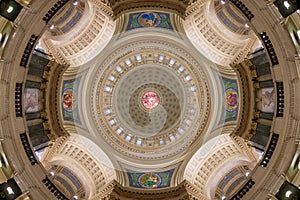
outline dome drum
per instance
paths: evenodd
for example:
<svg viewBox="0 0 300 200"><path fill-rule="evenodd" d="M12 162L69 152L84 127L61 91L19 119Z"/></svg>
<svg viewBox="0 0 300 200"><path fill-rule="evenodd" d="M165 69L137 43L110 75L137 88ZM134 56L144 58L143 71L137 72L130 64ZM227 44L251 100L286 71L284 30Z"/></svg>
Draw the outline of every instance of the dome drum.
<svg viewBox="0 0 300 200"><path fill-rule="evenodd" d="M194 126L204 128L206 119L203 114L209 110L209 94L203 89L208 87L205 82L206 78L203 72L192 73L190 69L195 70L190 64L178 57L167 52L163 53L162 51L155 53L155 50L144 50L136 51L119 59L112 65L106 64L110 66L107 71L101 73L100 77L96 79L102 81L94 82L96 85L95 99L91 99L98 105L93 109L100 110L100 114L93 119L98 119L102 114L106 119L106 123L102 120L96 120L95 122L99 128L104 126L114 134L107 135L106 138L111 138L109 144L117 139L119 145L122 144L123 148L127 149L126 155L130 155L131 150L133 158L151 157L153 160L153 149L158 160L162 155L169 157L169 154L178 155L178 150L184 152L183 144L190 145L195 138L199 137L201 130L193 128ZM156 93L159 100L158 104L155 108L147 109L141 104L141 96L150 91ZM193 136L189 136L185 139L183 137L192 131ZM202 116L202 121L194 121L198 116ZM180 150L176 147L176 144L181 144ZM196 76L202 76L201 80ZM152 152L148 156L146 152ZM110 102L108 105L104 102ZM143 62L139 61L143 58ZM203 126L199 126L202 122Z"/></svg>
<svg viewBox="0 0 300 200"><path fill-rule="evenodd" d="M29 1L31 5L20 12L14 27L1 51L2 59L0 63L0 86L4 96L0 98L2 107L0 125L3 150L14 171L11 175L24 193L21 198L26 197L34 199L96 199L119 198L137 199L158 198L172 199L181 198L209 199L240 198L251 199L272 198L286 177L292 184L299 183L297 140L298 129L297 88L299 76L296 69L300 60L294 57L299 49L288 36L292 20L300 19L297 13L283 21L272 3L267 4L258 1L220 1L214 0L184 1L178 0L156 1L112 1L84 0L63 2ZM28 91L43 92L43 97L36 95L38 102L45 104L30 113L26 110L24 96ZM31 53L34 48L45 56L52 54L51 62L61 62L71 66L50 65L51 70L35 62ZM263 46L264 61L249 70L248 53ZM38 134L32 131L32 126L51 140L49 144L33 143ZM33 44L40 38L38 45L29 50L26 46L31 37L36 37ZM260 43L255 33L268 37L267 43ZM71 22L75 25L63 34L60 29ZM270 47L275 54L275 61L268 58ZM293 32L299 30L299 23L293 23ZM20 62L22 54L27 59L25 64ZM77 11L68 15L64 12L71 12L71 7ZM75 19L78 12L84 15ZM57 22L63 16L60 26ZM268 98L271 102L262 102ZM2 34L6 31L3 25ZM239 173L235 174L238 167Z"/></svg>

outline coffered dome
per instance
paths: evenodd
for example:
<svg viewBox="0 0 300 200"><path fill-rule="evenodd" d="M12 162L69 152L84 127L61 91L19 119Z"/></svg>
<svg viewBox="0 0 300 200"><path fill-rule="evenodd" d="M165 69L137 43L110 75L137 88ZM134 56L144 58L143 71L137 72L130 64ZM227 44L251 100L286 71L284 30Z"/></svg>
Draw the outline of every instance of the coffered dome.
<svg viewBox="0 0 300 200"><path fill-rule="evenodd" d="M69 133L82 135L94 143L107 154L114 166L122 175L117 176L117 181L123 184L135 187L139 186L144 187L141 178L136 179L138 172L138 177L159 177L160 183L154 187L175 186L186 178L182 175L188 161L199 148L211 139L221 134L230 134L235 127L239 111L239 89L236 73L226 63L223 68L210 60L207 56L200 53L193 45L184 32L184 20L168 10L157 12L153 10L140 10L139 12L127 11L117 19L115 33L103 50L87 63L75 68L71 65L64 75L63 91L68 91L72 87L74 104L69 110L64 107L62 111L64 116L64 126ZM165 173L169 174L167 179L160 178ZM223 125L232 128L223 130ZM71 123L69 119L74 119L75 123ZM236 147L237 152L242 151ZM61 100L65 99L64 94ZM249 159L249 163L254 160Z"/></svg>
<svg viewBox="0 0 300 200"><path fill-rule="evenodd" d="M100 77L96 76L95 83L96 91L92 93L92 102L96 106L92 108L95 115L94 120L97 125L99 134L105 134L104 130L110 130L106 140L113 146L116 145L123 147L123 153L129 156L138 156L138 163L143 158L152 160L161 159L162 154L165 159L173 154L177 156L180 151L184 151L193 141L201 135L206 126L207 119L206 117L210 108L210 99L209 90L204 73L199 69L193 66L185 60L169 52L156 50L155 47L148 47L147 50L139 49L125 56L112 64L108 64L109 68L104 71ZM152 108L145 107L143 103L143 96L148 92L153 92L157 97L157 105ZM182 147L178 148L178 142L182 143ZM154 45L150 41L147 46ZM177 147L173 151L169 148ZM100 66L99 71L104 69ZM118 143L112 142L117 139ZM151 151L151 155L146 154ZM201 77L200 81L197 77Z"/></svg>
<svg viewBox="0 0 300 200"><path fill-rule="evenodd" d="M275 4L257 1L189 0L144 1L140 0L94 0L24 1L1 1L0 31L5 39L0 49L0 102L0 193L3 198L44 199L74 200L139 199L149 200L154 199L176 200L183 199L215 200L238 199L276 199L283 195L283 188L292 183L299 186L299 125L300 113L296 103L299 99L299 59L296 55L300 52L299 44L293 45L300 17L297 13L284 21ZM298 194L295 186L290 194ZM17 18L9 18L10 13ZM288 26L291 38L286 30Z"/></svg>

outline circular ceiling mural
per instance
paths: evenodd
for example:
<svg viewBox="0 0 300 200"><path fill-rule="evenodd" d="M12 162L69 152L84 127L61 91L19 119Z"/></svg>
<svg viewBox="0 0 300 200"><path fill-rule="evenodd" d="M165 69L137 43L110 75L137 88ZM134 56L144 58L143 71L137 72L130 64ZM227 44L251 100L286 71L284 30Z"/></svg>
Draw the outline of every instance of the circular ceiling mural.
<svg viewBox="0 0 300 200"><path fill-rule="evenodd" d="M93 82L94 91L92 97L93 110L98 112L92 112L94 116L93 119L100 135L109 145L113 149L126 156L139 160L157 160L169 157L180 156L201 134L205 127L209 117L210 103L210 98L209 91L205 74L200 69L193 67L191 63L192 59L183 59L175 54L165 50L159 50L155 47L152 49L146 49L136 50L129 53L125 53L126 56L120 57L114 62L109 56L110 62L103 62L96 73ZM116 56L121 52L115 51ZM128 49L133 48L128 45Z"/></svg>
<svg viewBox="0 0 300 200"><path fill-rule="evenodd" d="M238 106L238 93L236 89L237 88L235 88L229 87L231 88L227 88L225 92L226 104L225 103L226 107L226 110L229 112L235 112L233 111L237 110Z"/></svg>
<svg viewBox="0 0 300 200"><path fill-rule="evenodd" d="M75 94L73 90L73 88L66 88L63 92L62 98L63 104L63 109L68 112L72 112L76 106L76 99Z"/></svg>
<svg viewBox="0 0 300 200"><path fill-rule="evenodd" d="M159 97L157 93L150 91L147 92L142 95L142 97L141 102L144 107L148 109L152 109L156 107L159 103Z"/></svg>
<svg viewBox="0 0 300 200"><path fill-rule="evenodd" d="M138 16L138 21L141 26L146 27L158 26L161 22L162 20L158 13L154 12L145 12L147 13L143 13Z"/></svg>
<svg viewBox="0 0 300 200"><path fill-rule="evenodd" d="M160 185L162 181L161 182L161 177L157 174L151 173L147 173L149 174L143 174L139 176L138 181L138 182L142 187L147 188L156 188Z"/></svg>

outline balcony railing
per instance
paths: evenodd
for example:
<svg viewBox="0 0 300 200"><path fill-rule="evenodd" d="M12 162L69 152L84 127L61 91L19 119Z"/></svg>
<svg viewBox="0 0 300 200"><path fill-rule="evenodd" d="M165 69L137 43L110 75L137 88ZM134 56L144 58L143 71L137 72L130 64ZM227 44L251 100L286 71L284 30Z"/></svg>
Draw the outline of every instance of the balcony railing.
<svg viewBox="0 0 300 200"><path fill-rule="evenodd" d="M284 111L284 93L283 82L276 82L277 96L277 109L276 116L279 117L283 117Z"/></svg>
<svg viewBox="0 0 300 200"><path fill-rule="evenodd" d="M242 199L253 186L255 183L252 179L248 179L250 180L243 186L244 187L240 189L230 200L238 200Z"/></svg>
<svg viewBox="0 0 300 200"><path fill-rule="evenodd" d="M239 0L230 0L230 2L231 2L245 15L249 21L254 17L254 16L250 10L246 7L246 5Z"/></svg>
<svg viewBox="0 0 300 200"><path fill-rule="evenodd" d="M33 165L34 165L38 163L38 162L32 150L28 139L26 133L22 133L21 135L20 133L20 138L23 145L23 147L29 160L32 166Z"/></svg>
<svg viewBox="0 0 300 200"><path fill-rule="evenodd" d="M266 32L263 32L259 34L264 45L267 50L269 57L271 61L272 65L273 66L277 64L279 64L279 62L274 48Z"/></svg>
<svg viewBox="0 0 300 200"><path fill-rule="evenodd" d="M69 200L63 193L59 191L55 185L50 181L48 177L45 177L42 181L45 185L57 198L57 199L62 200Z"/></svg>
<svg viewBox="0 0 300 200"><path fill-rule="evenodd" d="M279 135L275 133L273 133L271 140L267 149L265 152L265 153L261 161L260 166L264 167L268 167L267 166L269 162L272 157L273 153L275 150L277 144L278 138L279 140Z"/></svg>
<svg viewBox="0 0 300 200"><path fill-rule="evenodd" d="M61 0L56 3L54 5L46 14L42 19L47 23L51 20L53 16L57 13L59 9L63 7L69 0Z"/></svg>
<svg viewBox="0 0 300 200"><path fill-rule="evenodd" d="M35 36L33 33L30 38L26 46L24 51L20 62L20 66L25 67L26 67L29 60L29 58L33 49L38 38L38 36Z"/></svg>
<svg viewBox="0 0 300 200"><path fill-rule="evenodd" d="M15 111L16 117L22 117L23 113L22 115L22 89L23 84L21 83L16 83L15 94Z"/></svg>

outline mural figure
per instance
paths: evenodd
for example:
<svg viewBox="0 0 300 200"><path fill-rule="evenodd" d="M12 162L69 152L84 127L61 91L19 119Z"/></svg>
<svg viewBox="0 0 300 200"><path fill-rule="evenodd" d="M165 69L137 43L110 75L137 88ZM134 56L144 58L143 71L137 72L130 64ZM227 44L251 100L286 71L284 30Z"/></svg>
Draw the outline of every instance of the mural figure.
<svg viewBox="0 0 300 200"><path fill-rule="evenodd" d="M161 180L159 176L155 174L144 174L139 177L139 181L140 185L146 188L154 188L158 187L161 182Z"/></svg>
<svg viewBox="0 0 300 200"><path fill-rule="evenodd" d="M265 112L270 112L270 113L274 112L275 98L275 93L274 88L263 88L262 91L262 111Z"/></svg>
<svg viewBox="0 0 300 200"><path fill-rule="evenodd" d="M75 94L71 88L68 88L64 91L62 99L63 101L63 106L66 111L71 112L75 107L76 100L75 99Z"/></svg>
<svg viewBox="0 0 300 200"><path fill-rule="evenodd" d="M172 23L171 25L170 18L170 14L166 13L156 12L139 12L137 13L133 13L129 14L129 18L126 30L130 30L138 28L145 28L150 27L161 28L165 28L171 30L173 30Z"/></svg>
<svg viewBox="0 0 300 200"><path fill-rule="evenodd" d="M24 107L25 113L38 112L38 89L32 88L25 88L24 105Z"/></svg>
<svg viewBox="0 0 300 200"><path fill-rule="evenodd" d="M138 172L128 172L129 179L130 183L130 186L141 188L151 189L154 188L161 188L170 186L170 183L174 169L171 169L171 170L163 172L148 172L144 173Z"/></svg>
<svg viewBox="0 0 300 200"><path fill-rule="evenodd" d="M159 13L152 12L148 12L150 13L145 13L141 14L138 18L138 22L139 22L141 26L148 27L158 26L161 22L161 19L159 15L157 14Z"/></svg>
<svg viewBox="0 0 300 200"><path fill-rule="evenodd" d="M226 104L226 109L227 111L232 112L236 110L238 106L238 94L236 90L237 89L232 88L228 88L225 92Z"/></svg>
<svg viewBox="0 0 300 200"><path fill-rule="evenodd" d="M65 80L63 82L61 101L62 111L64 120L72 121L78 123L76 124L81 124L80 115L78 108L78 98L77 93L78 95L78 90L80 83L81 77L79 77L75 79Z"/></svg>

